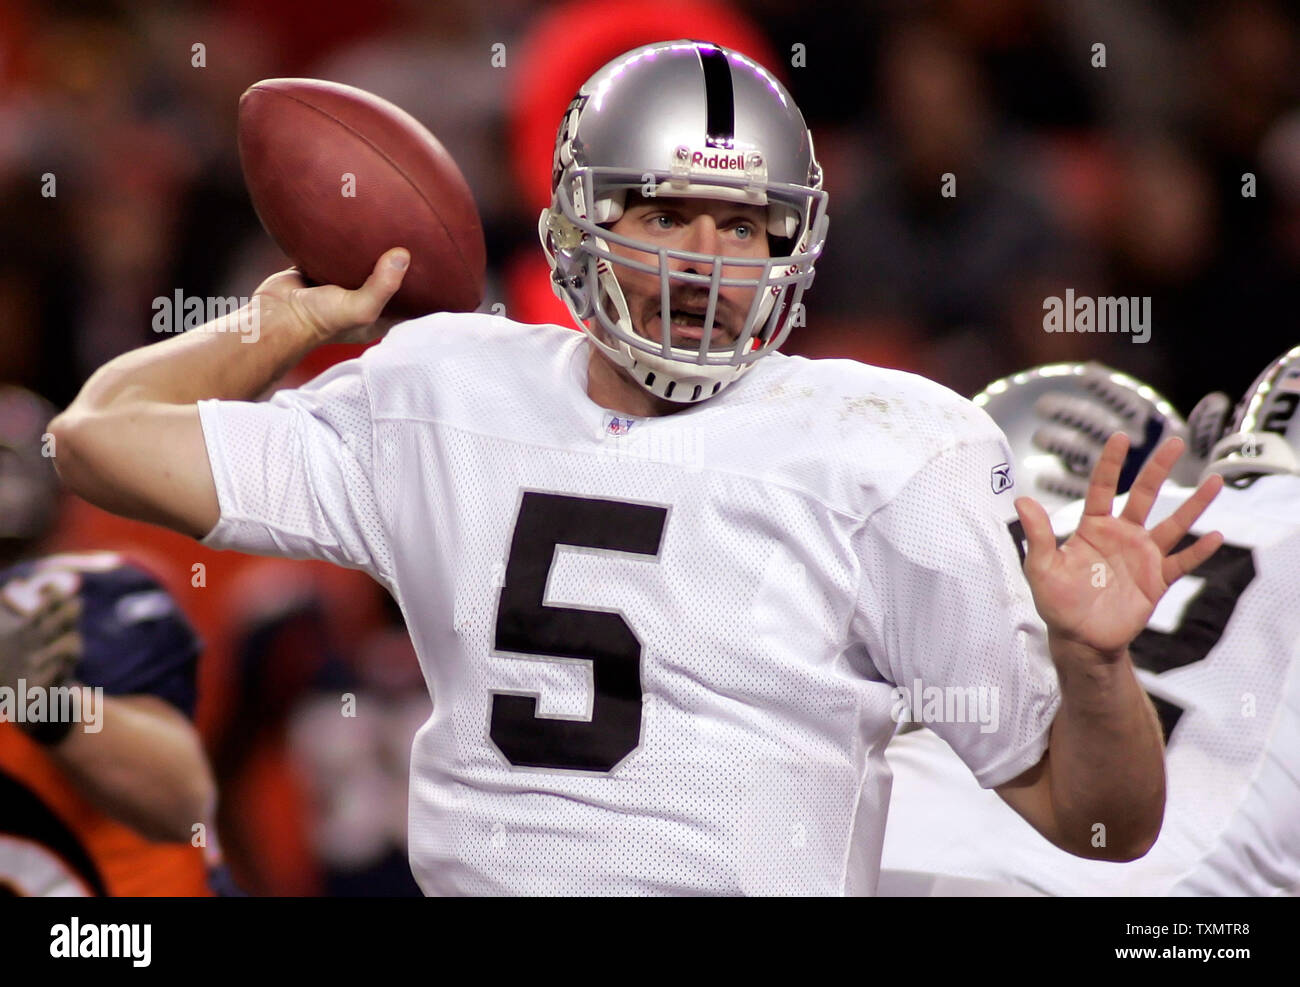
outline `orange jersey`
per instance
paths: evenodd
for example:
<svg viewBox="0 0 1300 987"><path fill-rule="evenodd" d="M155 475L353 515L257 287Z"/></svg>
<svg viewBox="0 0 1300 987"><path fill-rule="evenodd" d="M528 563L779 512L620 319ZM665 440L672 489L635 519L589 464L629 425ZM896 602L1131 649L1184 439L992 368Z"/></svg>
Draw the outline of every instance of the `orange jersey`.
<svg viewBox="0 0 1300 987"><path fill-rule="evenodd" d="M209 895L204 850L184 844L155 844L93 807L49 753L12 723L0 723L0 890L20 895ZM74 678L111 696L147 694L162 698L192 717L199 641L172 597L148 574L115 554L103 552L49 556L0 572L6 604L22 609L35 604L50 583L75 591L82 605L78 628L83 643ZM210 845L216 834L203 834Z"/></svg>
<svg viewBox="0 0 1300 987"><path fill-rule="evenodd" d="M125 825L104 815L83 798L45 750L11 723L0 724L0 894L34 895L209 896L204 852L187 844L153 844Z"/></svg>

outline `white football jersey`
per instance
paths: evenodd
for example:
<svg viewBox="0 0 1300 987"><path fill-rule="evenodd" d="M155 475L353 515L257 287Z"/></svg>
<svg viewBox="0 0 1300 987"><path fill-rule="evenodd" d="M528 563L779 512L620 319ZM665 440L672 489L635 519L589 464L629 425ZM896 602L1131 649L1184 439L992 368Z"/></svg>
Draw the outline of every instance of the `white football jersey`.
<svg viewBox="0 0 1300 987"><path fill-rule="evenodd" d="M998 697L997 722L936 723L983 785L998 785L1038 763L1059 698L1054 667L1002 513L1010 456L997 426L970 403L924 378L854 363L770 355L718 396L669 416L639 419L608 413L586 396L587 337L573 330L476 315L434 315L403 324L365 354L265 403L203 401L199 407L222 516L204 544L260 554L322 559L367 571L401 604L434 704L412 747L408 846L414 875L428 894L873 893L890 784L882 753L893 731L894 683L986 689Z"/></svg>
<svg viewBox="0 0 1300 987"><path fill-rule="evenodd" d="M1263 895L1300 892L1300 580L1300 476L1267 476L1242 489L1225 488L1195 526L1194 533L1221 530L1226 543L1202 568L1173 584L1131 649L1142 685L1152 697L1167 735L1167 800L1161 836L1143 859L1123 864L1083 860L1054 848L996 796L973 785L963 764L939 736L924 730L898 736L886 754L894 773L894 789L882 863L881 892L903 887L918 872L1017 884L1043 893L1061 895ZM1193 491L1167 483L1152 509L1149 525L1169 514ZM1052 517L1058 536L1074 529L1082 509L1075 503Z"/></svg>

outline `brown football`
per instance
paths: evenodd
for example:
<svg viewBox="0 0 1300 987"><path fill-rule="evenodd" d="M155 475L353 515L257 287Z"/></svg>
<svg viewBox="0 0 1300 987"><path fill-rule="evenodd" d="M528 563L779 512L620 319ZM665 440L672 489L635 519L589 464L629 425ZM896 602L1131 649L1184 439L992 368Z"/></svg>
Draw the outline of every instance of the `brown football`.
<svg viewBox="0 0 1300 987"><path fill-rule="evenodd" d="M238 144L244 179L258 217L272 238L311 282L359 288L382 253L397 245L409 249L412 261L401 287L383 314L407 319L435 311L470 312L482 303L486 249L479 214L467 182L450 154L426 128L402 109L361 89L314 79L268 79L252 85L239 99Z"/></svg>

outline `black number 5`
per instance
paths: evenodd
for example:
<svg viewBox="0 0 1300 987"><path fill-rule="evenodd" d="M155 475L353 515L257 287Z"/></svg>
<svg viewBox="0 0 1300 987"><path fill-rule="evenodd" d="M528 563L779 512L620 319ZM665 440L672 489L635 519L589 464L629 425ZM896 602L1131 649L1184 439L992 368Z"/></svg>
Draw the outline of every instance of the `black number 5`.
<svg viewBox="0 0 1300 987"><path fill-rule="evenodd" d="M667 518L668 508L529 491L524 493L515 525L496 621L494 651L591 661L594 691L590 721L537 716L537 697L493 692L490 731L491 740L513 766L608 772L639 745L642 714L641 641L618 613L543 605L543 600L557 544L657 557Z"/></svg>

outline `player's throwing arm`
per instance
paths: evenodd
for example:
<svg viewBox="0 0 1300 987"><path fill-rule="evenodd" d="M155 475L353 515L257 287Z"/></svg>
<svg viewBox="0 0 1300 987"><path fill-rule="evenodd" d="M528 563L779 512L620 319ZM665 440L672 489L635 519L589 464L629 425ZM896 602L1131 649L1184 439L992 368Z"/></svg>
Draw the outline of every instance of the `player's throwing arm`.
<svg viewBox="0 0 1300 987"><path fill-rule="evenodd" d="M255 308L260 333L256 345L246 345L238 327L252 317L243 308L196 330L119 356L94 373L72 404L49 427L55 438L55 464L65 484L85 499L113 513L165 526L199 539L219 521L219 510L197 406L202 399L253 400L315 347L324 343L362 341L379 337L390 325L378 318L401 283L410 258L406 250L396 247L383 255L362 287L354 291L331 285L308 288L295 270L282 271L263 282L248 303Z"/></svg>

